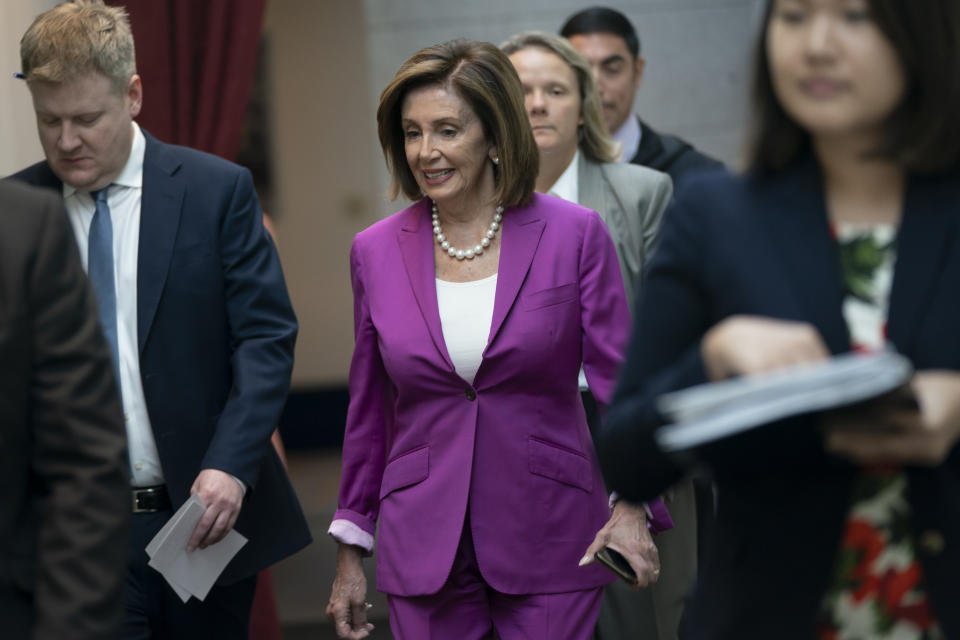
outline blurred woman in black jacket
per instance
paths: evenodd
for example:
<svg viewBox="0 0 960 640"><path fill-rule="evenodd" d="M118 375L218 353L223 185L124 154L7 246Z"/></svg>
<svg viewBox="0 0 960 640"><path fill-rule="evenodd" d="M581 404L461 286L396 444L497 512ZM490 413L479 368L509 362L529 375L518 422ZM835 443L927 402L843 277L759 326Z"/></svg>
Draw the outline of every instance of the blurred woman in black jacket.
<svg viewBox="0 0 960 640"><path fill-rule="evenodd" d="M894 347L911 359L917 372L910 386L920 408L885 406L847 416L804 416L700 449L697 454L714 472L719 494L716 532L689 616L691 638L960 638L960 446L960 339L960 173L960 6L953 0L772 0L768 5L755 63L756 134L747 175L706 174L691 181L665 216L660 245L641 293L633 339L618 391L601 435L600 455L609 487L631 501L653 497L681 476L682 466L657 448L653 432L665 422L655 407L659 394L698 383L820 360L836 353Z"/></svg>

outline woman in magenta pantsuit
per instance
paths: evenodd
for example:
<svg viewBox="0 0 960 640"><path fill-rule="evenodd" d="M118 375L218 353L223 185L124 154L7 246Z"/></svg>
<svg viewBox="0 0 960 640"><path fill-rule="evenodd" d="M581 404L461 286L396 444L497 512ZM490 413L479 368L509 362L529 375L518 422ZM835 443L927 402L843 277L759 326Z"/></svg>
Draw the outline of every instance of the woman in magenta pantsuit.
<svg viewBox="0 0 960 640"><path fill-rule="evenodd" d="M389 595L391 628L398 639L451 638L473 640L495 633L501 638L575 639L591 637L603 585L613 576L600 566L577 566L596 534L611 517L578 390L577 377L581 365L598 400L608 401L629 331L629 314L615 251L606 228L596 212L533 191L539 156L527 118L520 81L507 57L489 43L453 41L422 50L405 63L383 93L378 111L379 136L398 192L418 202L358 234L351 251L356 341L349 381L351 400L345 436L339 505L330 531L339 544L338 572L328 610L341 638L368 636L361 557L372 549L378 522L377 587ZM637 517L629 521L639 539L650 540ZM658 569L653 551L644 578L650 581Z"/></svg>

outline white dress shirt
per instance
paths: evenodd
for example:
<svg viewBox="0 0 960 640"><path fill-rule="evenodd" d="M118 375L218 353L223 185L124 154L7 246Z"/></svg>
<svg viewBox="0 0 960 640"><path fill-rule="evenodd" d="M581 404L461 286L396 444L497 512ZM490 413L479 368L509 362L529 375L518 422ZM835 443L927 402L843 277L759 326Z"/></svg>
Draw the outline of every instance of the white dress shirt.
<svg viewBox="0 0 960 640"><path fill-rule="evenodd" d="M118 364L131 470L131 481L134 488L163 484L164 480L155 441L151 427L141 380L137 326L137 285L139 241L145 138L135 122L131 151L126 164L109 188L107 200L111 213L117 319ZM64 203L75 234L84 270L88 265L88 236L95 209L95 203L89 192L79 191L64 183L63 188Z"/></svg>
<svg viewBox="0 0 960 640"><path fill-rule="evenodd" d="M579 149L577 149L570 163L554 184L548 191L548 194L556 196L573 203L578 203L579 196L578 169L580 153Z"/></svg>
<svg viewBox="0 0 960 640"><path fill-rule="evenodd" d="M642 130L638 118L631 114L625 121L617 131L612 134L613 139L621 145L620 162L629 162L636 154L639 147L642 136Z"/></svg>

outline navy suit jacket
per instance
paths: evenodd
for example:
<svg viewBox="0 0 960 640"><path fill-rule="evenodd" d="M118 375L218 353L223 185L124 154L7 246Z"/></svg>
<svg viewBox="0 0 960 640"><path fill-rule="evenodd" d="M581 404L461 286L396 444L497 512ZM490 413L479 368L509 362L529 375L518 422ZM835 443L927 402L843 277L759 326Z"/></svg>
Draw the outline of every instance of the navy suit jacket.
<svg viewBox="0 0 960 640"><path fill-rule="evenodd" d="M249 171L216 156L159 142L146 133L137 282L137 310L141 376L150 420L168 490L175 508L188 498L190 488L201 468L217 468L240 478L248 488L235 528L250 540L225 570L220 582L227 583L246 577L307 545L311 541L306 523L284 469L269 441L288 393L297 327L276 250L263 228L261 214ZM63 185L43 161L12 176L35 185L60 190Z"/></svg>
<svg viewBox="0 0 960 640"><path fill-rule="evenodd" d="M609 488L632 500L650 499L681 477L680 465L657 449L653 433L663 422L654 405L660 393L706 381L699 345L705 331L729 315L748 314L806 322L816 327L833 354L851 349L841 306L843 294L837 250L829 230L819 167L809 155L775 177L733 177L721 172L704 173L690 181L666 214L658 249L641 292L633 338L615 397L600 437L599 455ZM713 469L718 489L718 509L715 533L690 614L690 638L813 638L815 619L837 555L856 467L825 454L815 416L805 416L706 448L698 453ZM897 349L911 359L916 369L960 369L960 180L955 176L911 177L899 234L887 334ZM960 609L956 608L957 577L960 573L960 447L938 468L907 468L913 530L934 610L948 638L960 637Z"/></svg>

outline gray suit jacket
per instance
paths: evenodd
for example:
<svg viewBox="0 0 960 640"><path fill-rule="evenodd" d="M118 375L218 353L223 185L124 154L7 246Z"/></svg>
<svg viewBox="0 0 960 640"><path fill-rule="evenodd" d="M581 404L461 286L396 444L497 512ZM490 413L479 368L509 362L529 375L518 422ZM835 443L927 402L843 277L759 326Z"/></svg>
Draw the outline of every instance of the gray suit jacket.
<svg viewBox="0 0 960 640"><path fill-rule="evenodd" d="M581 153L578 162L578 178L579 204L599 213L611 234L616 249L629 303L632 309L634 298L639 288L643 270L652 252L663 212L670 200L673 192L671 178L665 174L639 165L615 163L598 163L588 159Z"/></svg>
<svg viewBox="0 0 960 640"><path fill-rule="evenodd" d="M637 594L620 581L607 586L596 634L598 640L613 640L619 638L648 638L652 640L676 640L686 597L696 576L697 525L693 486L690 479L686 478L664 493L664 502L671 514L675 528L655 536L663 570L657 583ZM639 291L642 275L655 246L664 209L671 200L673 190L671 178L665 173L634 164L596 163L580 154L578 169L578 203L598 212L610 231L617 253L631 309L635 296Z"/></svg>

